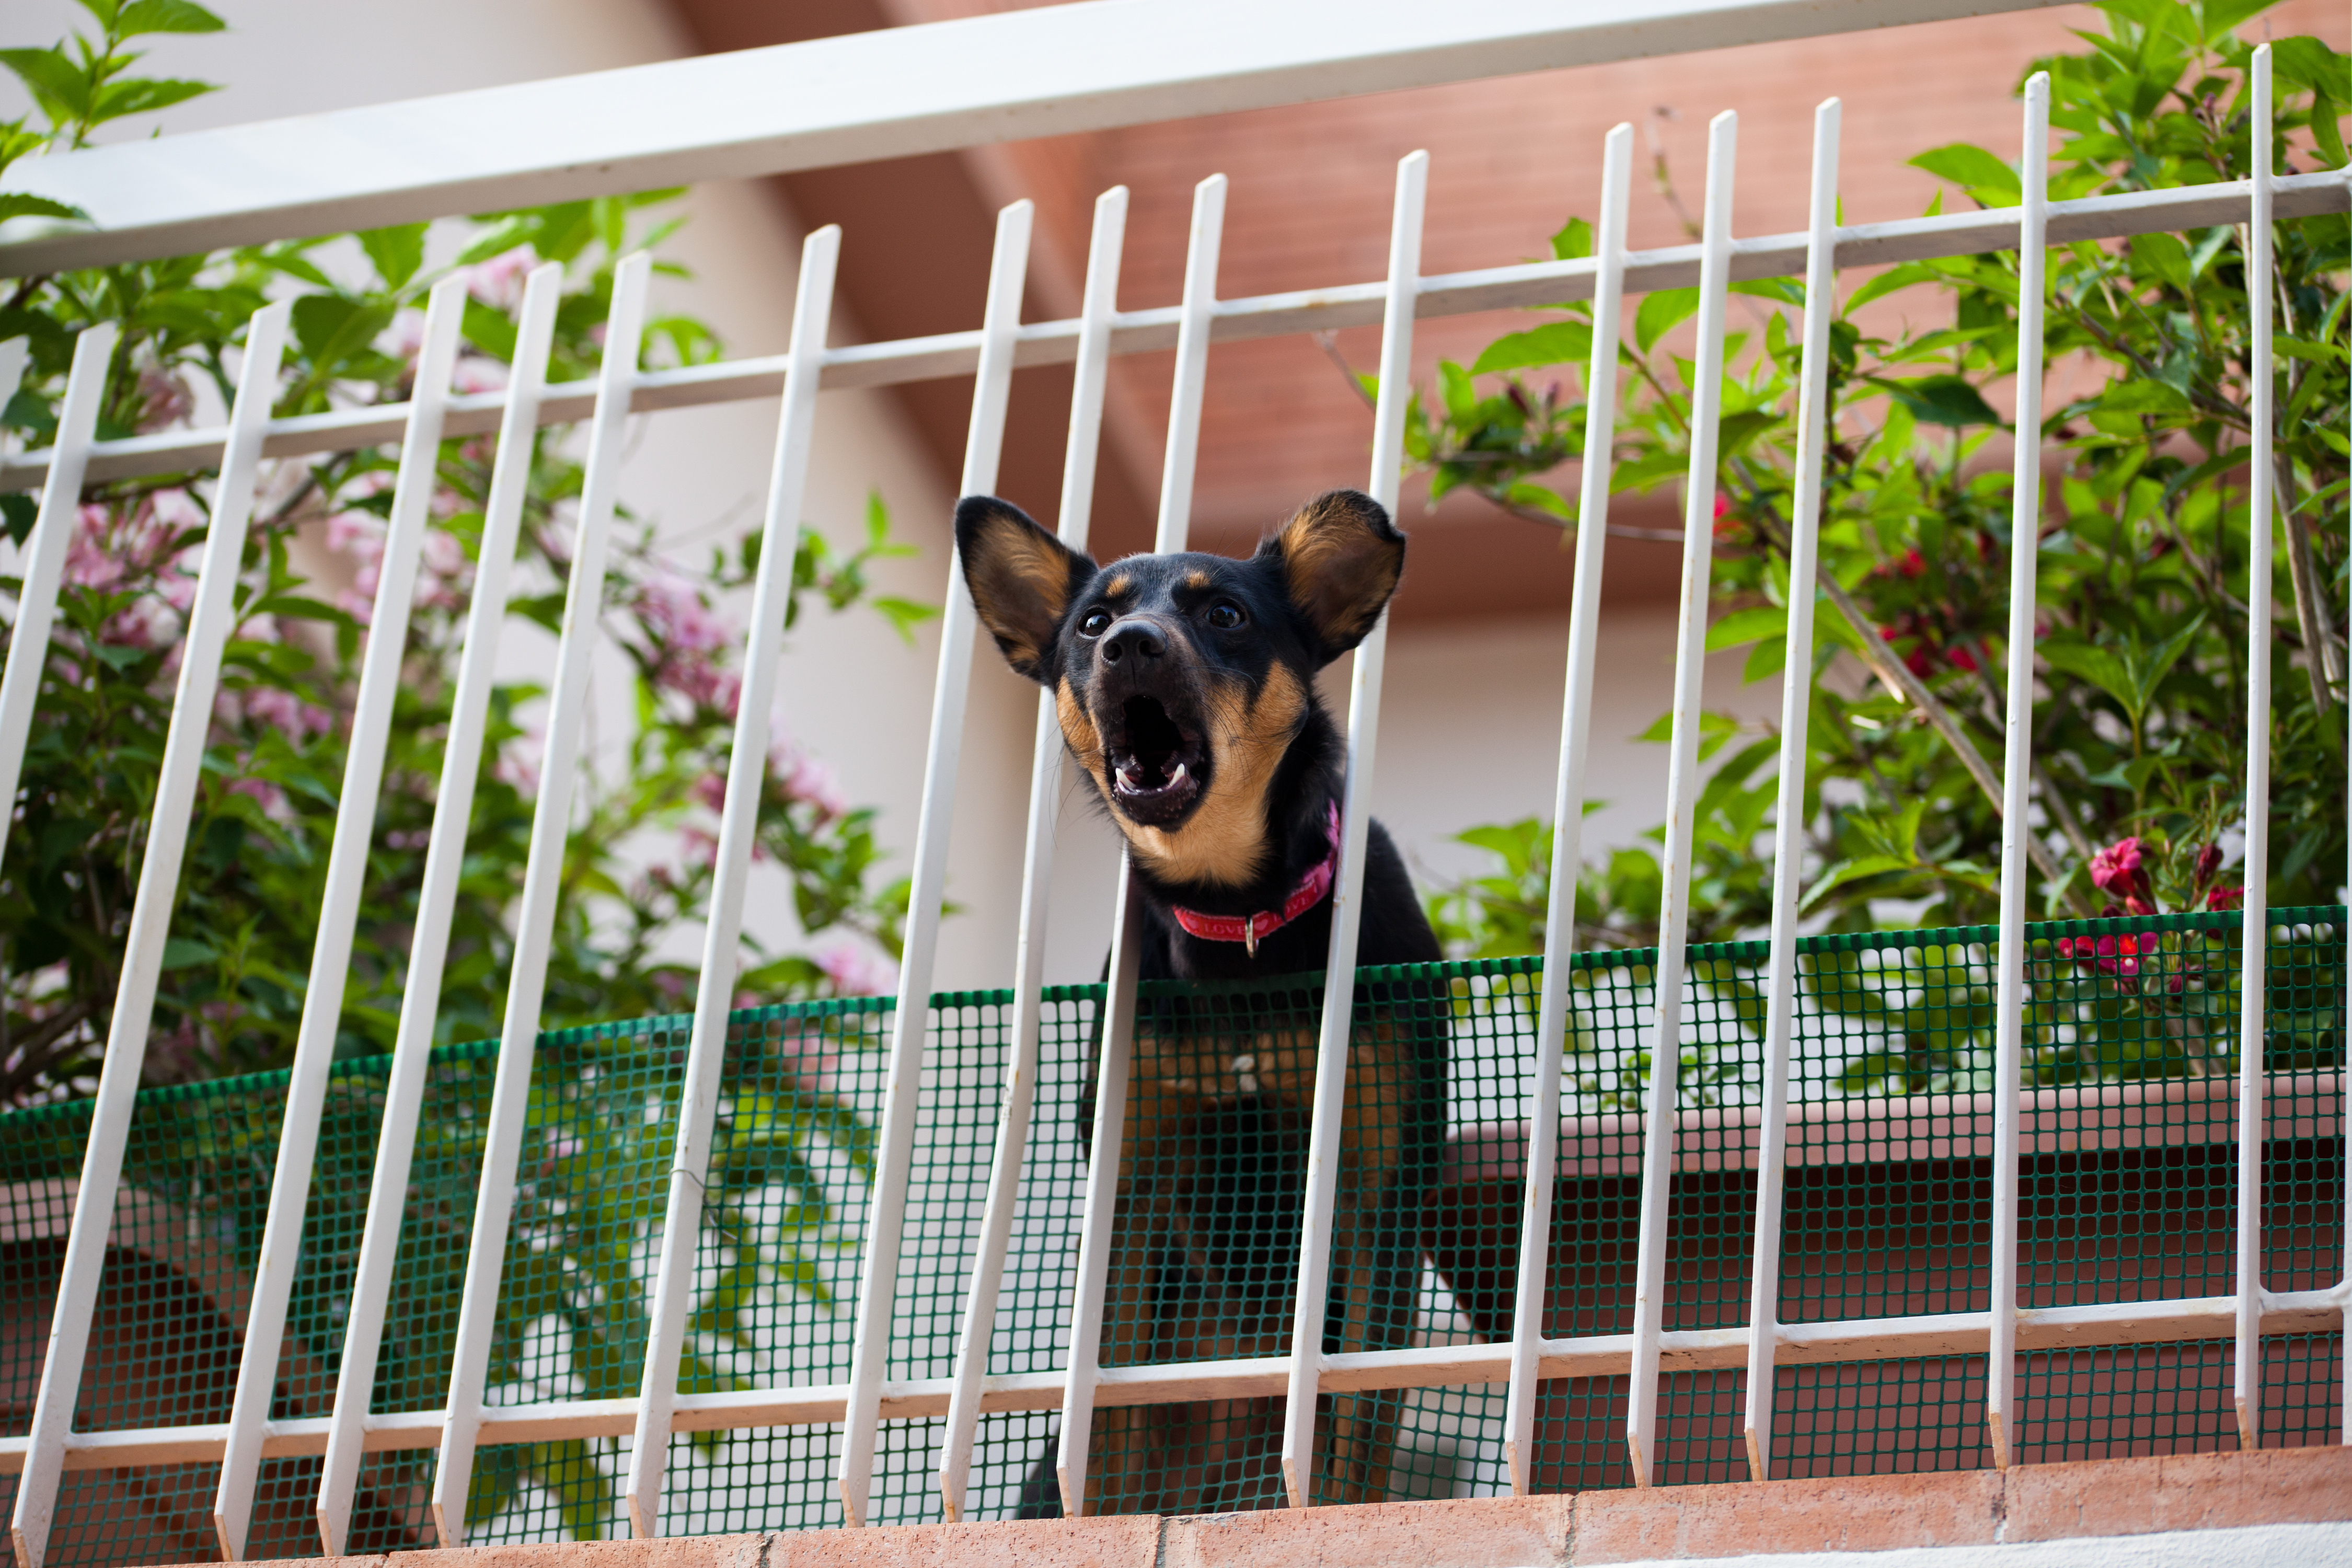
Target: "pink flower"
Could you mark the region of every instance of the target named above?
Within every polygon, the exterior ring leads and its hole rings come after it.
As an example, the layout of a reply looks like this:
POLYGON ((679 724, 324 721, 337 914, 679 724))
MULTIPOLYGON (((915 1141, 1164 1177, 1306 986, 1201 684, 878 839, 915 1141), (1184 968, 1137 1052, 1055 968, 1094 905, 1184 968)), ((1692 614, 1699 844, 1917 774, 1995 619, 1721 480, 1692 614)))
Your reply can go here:
POLYGON ((231 781, 226 787, 232 793, 245 795, 258 802, 265 813, 274 817, 283 816, 289 807, 286 796, 279 787, 264 780, 251 777, 242 777, 231 781))
POLYGON ((698 587, 667 570, 656 570, 639 587, 636 609, 649 634, 667 648, 701 653, 716 652, 734 641, 733 630, 707 604, 698 587))
POLYGON ((542 737, 527 735, 502 748, 493 766, 493 776, 526 796, 535 795, 540 783, 540 762, 544 742, 542 737))
POLYGON ((348 555, 365 565, 380 561, 384 549, 385 524, 382 519, 363 510, 344 510, 331 515, 327 521, 326 545, 331 551, 348 555))
POLYGON ((835 774, 825 763, 795 749, 790 755, 788 763, 779 763, 778 773, 788 797, 815 806, 821 817, 828 820, 843 816, 850 805, 835 774))
POLYGON ((723 812, 727 787, 727 780, 724 772, 713 771, 699 777, 691 787, 691 794, 698 802, 715 814, 723 812))
POLYGON ((2242 886, 2215 887, 2208 895, 2208 910, 2218 911, 2237 910, 2242 907, 2245 889, 2242 886))
POLYGON ((845 941, 836 942, 816 952, 813 960, 826 975, 836 995, 895 995, 899 976, 895 962, 861 945, 845 941))
POLYGON ((517 247, 465 269, 467 287, 472 297, 501 311, 511 311, 520 305, 527 276, 536 261, 533 252, 527 247, 517 247))
POLYGON ((257 688, 247 692, 243 707, 249 721, 269 724, 298 742, 315 734, 324 733, 333 726, 333 716, 327 710, 303 700, 280 689, 257 688))
POLYGON ((458 360, 452 371, 452 385, 459 395, 471 395, 502 390, 508 384, 509 377, 509 368, 497 361, 476 355, 467 355, 458 360))
POLYGON ((194 401, 185 381, 153 365, 142 368, 138 381, 142 408, 138 426, 141 432, 153 431, 183 422, 194 412, 194 401))
POLYGON ((404 362, 414 362, 421 352, 425 335, 425 316, 421 310, 411 307, 397 311, 386 331, 386 348, 392 356, 404 362))
POLYGON ((681 847, 686 858, 697 865, 707 868, 715 868, 718 858, 719 845, 715 837, 698 828, 688 827, 681 830, 681 847))
POLYGON ((2094 885, 2121 900, 2126 912, 2141 915, 2157 913, 2150 879, 2142 864, 2141 841, 2131 836, 2096 852, 2089 870, 2094 885))

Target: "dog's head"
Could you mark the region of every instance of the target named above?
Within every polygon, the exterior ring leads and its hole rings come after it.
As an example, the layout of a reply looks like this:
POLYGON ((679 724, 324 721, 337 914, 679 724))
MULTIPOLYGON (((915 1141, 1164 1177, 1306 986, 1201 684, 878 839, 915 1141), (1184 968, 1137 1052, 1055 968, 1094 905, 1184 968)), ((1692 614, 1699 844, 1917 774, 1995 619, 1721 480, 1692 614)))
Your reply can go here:
POLYGON ((1007 501, 969 497, 957 508, 956 540, 977 610, 1013 669, 1054 690, 1064 736, 1144 864, 1171 881, 1243 888, 1260 875, 1266 839, 1266 795, 1279 764, 1315 711, 1313 675, 1369 634, 1399 583, 1405 542, 1378 502, 1356 491, 1333 490, 1307 504, 1244 561, 1196 552, 1128 557, 1105 568, 1069 550, 1007 501))

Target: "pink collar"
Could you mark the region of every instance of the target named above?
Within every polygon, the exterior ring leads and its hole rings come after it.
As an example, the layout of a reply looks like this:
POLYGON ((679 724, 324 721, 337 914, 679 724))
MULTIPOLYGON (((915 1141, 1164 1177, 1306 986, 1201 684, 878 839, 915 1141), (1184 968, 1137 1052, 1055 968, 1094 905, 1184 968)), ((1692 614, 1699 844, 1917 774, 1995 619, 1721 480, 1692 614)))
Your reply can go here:
POLYGON ((1172 911, 1181 927, 1189 934, 1202 940, 1243 942, 1254 960, 1258 942, 1312 910, 1330 890, 1340 853, 1339 812, 1336 802, 1330 805, 1327 830, 1330 849, 1323 860, 1307 871, 1278 910, 1261 910, 1246 917, 1208 914, 1176 905, 1172 911))

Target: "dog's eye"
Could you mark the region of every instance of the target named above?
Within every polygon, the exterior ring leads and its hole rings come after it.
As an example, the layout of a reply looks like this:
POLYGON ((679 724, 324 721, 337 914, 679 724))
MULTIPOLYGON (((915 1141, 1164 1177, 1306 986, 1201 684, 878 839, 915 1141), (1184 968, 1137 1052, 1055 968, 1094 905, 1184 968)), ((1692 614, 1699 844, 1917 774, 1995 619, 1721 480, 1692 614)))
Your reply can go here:
POLYGON ((1081 635, 1089 637, 1097 637, 1111 626, 1112 617, 1107 610, 1097 609, 1090 612, 1083 618, 1078 628, 1081 635))
POLYGON ((1207 618, 1210 626, 1223 630, 1234 629, 1245 624, 1246 616, 1238 605, 1229 601, 1220 601, 1209 609, 1207 618))

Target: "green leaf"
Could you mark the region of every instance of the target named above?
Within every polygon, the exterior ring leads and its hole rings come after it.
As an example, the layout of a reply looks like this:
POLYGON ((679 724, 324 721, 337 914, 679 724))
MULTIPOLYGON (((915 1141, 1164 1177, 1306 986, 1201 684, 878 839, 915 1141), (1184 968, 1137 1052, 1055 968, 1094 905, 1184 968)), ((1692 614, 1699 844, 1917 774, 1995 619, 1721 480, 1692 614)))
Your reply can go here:
POLYGON ((1784 278, 1775 278, 1748 280, 1731 281, 1726 286, 1728 293, 1761 298, 1800 308, 1804 304, 1804 290, 1795 280, 1784 278))
POLYGON ((166 971, 194 967, 217 961, 219 955, 215 948, 194 939, 173 937, 166 941, 160 966, 166 971))
POLYGON ((53 121, 82 119, 89 111, 90 85, 87 75, 58 49, 7 48, 0 50, 0 63, 16 75, 53 121))
POLYGON ((2342 97, 2352 85, 2352 58, 2337 53, 2315 37, 2297 36, 2272 41, 2273 69, 2278 78, 2300 88, 2342 97))
POLYGON ((2178 389, 2161 381, 2134 377, 2116 383, 2100 397, 2097 406, 2103 412, 2131 414, 2187 414, 2192 409, 2188 398, 2178 389))
POLYGON ((1580 218, 1570 218, 1564 226, 1551 237, 1550 244, 1555 259, 1579 259, 1594 254, 1594 237, 1591 225, 1580 218))
POLYGON ((1918 421, 1956 428, 1975 425, 2000 426, 2001 420, 1971 383, 1959 375, 1946 374, 1906 381, 1873 375, 1863 378, 1885 390, 1918 421))
POLYGON ((461 331, 464 337, 480 350, 503 360, 511 361, 516 351, 518 329, 514 321, 492 306, 469 296, 464 305, 461 331))
POLYGON ((1468 373, 1454 361, 1441 361, 1437 367, 1442 395, 1450 418, 1458 421, 1468 421, 1475 413, 1478 401, 1468 373))
POLYGON ((2046 641, 2039 650, 2043 660, 2056 669, 2092 682, 2115 700, 2127 714, 2134 712, 2137 687, 2126 661, 2112 649, 2085 643, 2053 641, 2046 641))
POLYGON ((2128 248, 2134 268, 2153 275, 2186 297, 2193 292, 2194 276, 2190 269, 2187 247, 2178 236, 2168 233, 2151 233, 2131 237, 2128 248))
POLYGON ((1844 310, 1850 314, 1881 297, 1920 284, 1937 284, 1946 281, 1941 274, 1924 264, 1914 262, 1895 266, 1862 284, 1845 302, 1844 310))
POLYGON ((2017 205, 2021 198, 2021 184, 2016 171, 1990 152, 1969 143, 1952 143, 1913 157, 1908 163, 1966 190, 1983 205, 1990 207, 2017 205))
POLYGON ((364 231, 355 236, 387 288, 396 289, 406 284, 422 265, 426 223, 416 223, 364 231))
POLYGON ((1473 375, 1585 361, 1591 354, 1591 329, 1585 322, 1558 321, 1497 339, 1482 351, 1470 371, 1473 375))
POLYGON ((1799 906, 1800 913, 1803 912, 1841 886, 1868 878, 1913 868, 1909 861, 1888 855, 1871 855, 1841 860, 1825 868, 1822 877, 1804 895, 1799 906))
POLYGON ((1700 292, 1696 287, 1655 291, 1645 296, 1637 310, 1635 321, 1635 337, 1639 349, 1645 353, 1670 330, 1697 312, 1700 292))
POLYGON ((118 37, 125 37, 161 33, 196 34, 224 31, 226 25, 221 18, 191 0, 136 0, 121 10, 113 28, 118 37))
POLYGON ((21 216, 46 216, 65 219, 87 220, 88 215, 79 207, 29 193, 0 193, 0 222, 21 216))
POLYGON ((0 529, 14 544, 22 547, 37 521, 38 504, 33 496, 20 492, 0 493, 0 529))
POLYGON ((1784 606, 1768 605, 1741 609, 1721 617, 1709 627, 1706 641, 1706 651, 1712 653, 1736 647, 1766 637, 1786 637, 1787 612, 1784 606))
POLYGON ((86 117, 92 125, 134 114, 156 111, 218 89, 216 84, 191 79, 121 79, 101 88, 91 101, 86 117))

